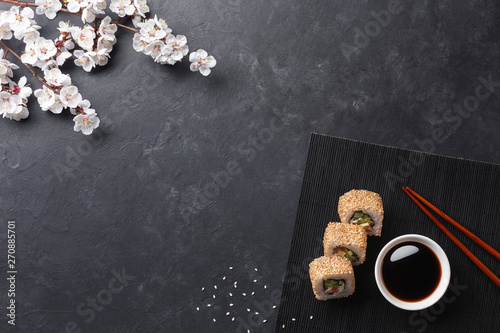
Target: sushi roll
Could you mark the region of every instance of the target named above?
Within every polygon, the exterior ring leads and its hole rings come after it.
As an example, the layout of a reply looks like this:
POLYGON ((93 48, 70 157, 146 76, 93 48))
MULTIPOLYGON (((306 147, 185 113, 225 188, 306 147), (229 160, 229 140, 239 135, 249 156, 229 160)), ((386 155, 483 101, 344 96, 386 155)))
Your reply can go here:
POLYGON ((365 228, 368 236, 381 236, 382 224, 384 213, 382 199, 380 195, 374 192, 363 190, 352 190, 339 197, 338 212, 342 223, 356 224, 365 228))
POLYGON ((337 256, 327 257, 324 256, 317 258, 309 264, 309 272, 313 291, 317 300, 326 300, 346 297, 354 293, 355 287, 355 282, 352 264, 349 259, 337 256))
POLYGON ((335 255, 348 258, 354 267, 361 264, 365 261, 367 244, 367 234, 365 230, 362 226, 354 224, 347 224, 336 222, 330 222, 326 228, 323 240, 324 250, 324 254, 326 257, 335 255))

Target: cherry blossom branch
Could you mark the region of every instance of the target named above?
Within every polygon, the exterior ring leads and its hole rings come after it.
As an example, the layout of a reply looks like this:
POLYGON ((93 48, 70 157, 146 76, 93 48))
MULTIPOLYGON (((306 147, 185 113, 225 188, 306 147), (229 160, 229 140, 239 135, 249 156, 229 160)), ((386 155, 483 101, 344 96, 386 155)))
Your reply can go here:
MULTIPOLYGON (((54 88, 47 84, 47 82, 39 75, 27 64, 22 61, 20 56, 2 40, 0 40, 0 43, 4 48, 6 52, 4 58, 6 57, 8 53, 10 53, 16 57, 24 66, 28 68, 28 69, 32 74, 34 76, 38 78, 38 79, 43 85, 52 90, 55 91, 54 88)), ((15 1, 13 0, 1 0, 4 1, 15 1)))
MULTIPOLYGON (((28 7, 39 7, 35 3, 26 1, 14 0, 0 0, 0 2, 9 3, 15 5, 17 5, 23 8, 28 7)), ((113 23, 122 28, 136 33, 140 33, 140 31, 139 30, 120 23, 118 22, 122 19, 118 17, 118 19, 112 22, 113 23)), ((75 15, 80 17, 83 15, 80 13, 75 13, 70 11, 66 8, 62 7, 59 11, 75 15)), ((102 18, 100 18, 96 17, 96 20, 102 20, 102 18)))

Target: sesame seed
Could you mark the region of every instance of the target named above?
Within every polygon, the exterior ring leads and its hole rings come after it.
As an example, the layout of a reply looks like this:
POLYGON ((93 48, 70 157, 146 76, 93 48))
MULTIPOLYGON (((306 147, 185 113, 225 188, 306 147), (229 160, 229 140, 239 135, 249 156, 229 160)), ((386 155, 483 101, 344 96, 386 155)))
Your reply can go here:
POLYGON ((216 322, 216 320, 217 319, 213 318, 213 322, 216 322))
POLYGON ((255 271, 258 271, 257 267, 256 269, 255 267, 255 271))
POLYGON ((292 321, 296 321, 296 319, 294 318, 292 318, 292 321))
POLYGON ((260 312, 255 312, 256 315, 260 314, 258 313, 260 312))
POLYGON ((247 330, 247 333, 250 333, 250 330, 247 330))
POLYGON ((248 295, 246 293, 242 293, 243 297, 244 296, 248 295))
POLYGON ((230 303, 229 306, 231 307, 235 304, 232 303, 230 303))
POLYGON ((229 312, 227 312, 226 315, 227 316, 231 313, 229 312))
POLYGON ((204 291, 205 289, 205 287, 202 287, 201 290, 204 291))
POLYGON ((263 323, 266 323, 268 321, 265 319, 264 318, 263 323))
POLYGON ((274 309, 278 306, 274 305, 273 308, 274 309))
POLYGON ((247 308, 247 312, 251 312, 251 310, 247 308))
POLYGON ((258 280, 253 280, 254 283, 258 282, 256 281, 258 280))
POLYGON ((284 325, 283 323, 282 328, 285 328, 285 324, 284 325))
POLYGON ((222 279, 222 280, 226 280, 226 276, 225 275, 222 279))
POLYGON ((264 289, 267 289, 267 285, 264 285, 264 289))
POLYGON ((232 297, 234 295, 231 293, 228 294, 232 297))
POLYGON ((199 307, 197 307, 196 310, 199 311, 200 311, 199 307))
POLYGON ((207 307, 211 307, 211 304, 207 304, 207 307))
POLYGON ((233 318, 230 320, 234 321, 235 319, 235 317, 231 317, 233 318))
POLYGON ((234 267, 229 267, 230 270, 234 269, 232 268, 234 267))
POLYGON ((214 285, 214 289, 217 289, 217 285, 214 285))
POLYGON ((216 297, 214 294, 213 296, 214 300, 216 297))
POLYGON ((308 319, 312 320, 313 318, 313 316, 309 316, 311 317, 308 319))
POLYGON ((251 295, 254 295, 255 293, 256 292, 252 292, 251 295))

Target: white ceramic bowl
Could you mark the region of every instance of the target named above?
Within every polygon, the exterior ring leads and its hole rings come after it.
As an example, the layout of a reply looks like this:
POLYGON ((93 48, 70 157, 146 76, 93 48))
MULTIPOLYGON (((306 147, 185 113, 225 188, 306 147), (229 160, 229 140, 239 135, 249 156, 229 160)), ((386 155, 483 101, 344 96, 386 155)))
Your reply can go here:
POLYGON ((375 265, 375 277, 378 288, 384 297, 395 306, 405 310, 415 311, 427 308, 439 301, 446 291, 449 284, 451 273, 450 265, 445 252, 436 242, 429 238, 421 235, 413 234, 408 234, 397 237, 386 244, 378 255, 375 265), (412 302, 400 300, 392 295, 387 289, 384 283, 382 273, 382 262, 386 254, 395 246, 404 242, 417 242, 425 245, 431 249, 436 255, 439 261, 441 268, 441 277, 437 287, 429 296, 419 301, 412 302))

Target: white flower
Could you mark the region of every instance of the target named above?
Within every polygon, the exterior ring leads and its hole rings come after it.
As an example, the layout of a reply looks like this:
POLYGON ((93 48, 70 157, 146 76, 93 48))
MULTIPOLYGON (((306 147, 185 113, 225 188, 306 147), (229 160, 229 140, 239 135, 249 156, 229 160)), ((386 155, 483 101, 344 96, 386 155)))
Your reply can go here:
POLYGON ((35 44, 35 48, 36 56, 41 60, 47 60, 56 55, 57 49, 55 46, 54 42, 52 40, 48 40, 42 37, 38 37, 40 38, 37 38, 35 44))
POLYGON ((77 59, 73 62, 78 66, 83 67, 83 69, 87 72, 89 72, 96 66, 94 58, 96 55, 96 53, 92 51, 88 52, 85 52, 81 50, 75 50, 74 55, 77 59))
POLYGON ((74 122, 75 122, 74 129, 75 132, 81 131, 85 135, 91 134, 93 130, 99 126, 100 121, 96 114, 94 109, 88 109, 84 111, 87 114, 79 114, 73 118, 74 122))
POLYGON ((58 31, 59 30, 61 34, 66 33, 68 33, 69 35, 70 31, 71 27, 72 27, 69 22, 65 22, 61 21, 59 23, 58 31))
POLYGON ((97 46, 97 50, 99 51, 104 50, 109 53, 112 51, 113 47, 116 42, 116 39, 114 40, 105 39, 104 37, 100 37, 98 40, 97 46))
POLYGON ((0 83, 4 84, 10 82, 10 79, 13 75, 13 69, 18 69, 19 67, 6 59, 4 59, 4 50, 0 48, 0 83))
POLYGON ((105 10, 107 5, 105 0, 89 0, 89 5, 86 7, 89 8, 93 13, 98 14, 104 14, 104 10, 105 10))
POLYGON ((21 56, 21 58, 22 62, 27 64, 34 65, 38 60, 38 58, 36 54, 36 49, 34 41, 33 43, 26 43, 25 51, 24 52, 21 56))
POLYGON ((149 12, 150 9, 149 8, 147 4, 147 0, 134 0, 134 5, 136 9, 134 15, 137 15, 141 17, 145 17, 145 14, 149 12))
POLYGON ((58 66, 62 66, 72 55, 70 52, 66 51, 62 51, 58 56, 57 54, 56 61, 58 66))
POLYGON ((72 27, 71 30, 71 34, 76 43, 82 48, 88 51, 92 50, 94 44, 94 40, 96 36, 95 32, 93 28, 87 25, 82 28, 76 27, 72 27))
MULTIPOLYGON (((10 24, 11 29, 17 34, 22 35, 24 30, 31 26, 31 20, 34 16, 34 13, 32 9, 28 7, 24 8, 19 12, 20 7, 16 6, 12 6, 9 12, 6 12, 6 18, 5 16, 6 21, 10 24)), ((21 37, 15 37, 21 40, 21 37)))
POLYGON ((197 71, 199 70, 202 75, 206 76, 210 74, 212 68, 216 65, 216 59, 212 56, 208 56, 207 51, 200 49, 195 52, 191 53, 189 59, 191 63, 190 67, 191 71, 197 71))
POLYGON ((166 40, 166 44, 170 45, 171 46, 173 50, 170 56, 174 61, 180 61, 184 56, 188 54, 188 49, 187 40, 185 36, 181 35, 179 35, 176 37, 172 35, 169 35, 166 40))
POLYGON ((96 18, 94 13, 93 12, 93 11, 88 8, 84 8, 82 11, 82 17, 81 15, 82 20, 84 23, 89 22, 94 22, 95 18, 96 18))
POLYGON ((3 22, 0 26, 0 40, 8 40, 12 38, 12 31, 8 22, 3 22))
POLYGON ((150 55, 155 61, 166 51, 162 51, 162 49, 167 48, 169 47, 162 41, 160 39, 149 44, 145 48, 144 52, 146 55, 150 55))
POLYGON ((133 38, 133 48, 138 52, 143 52, 148 44, 144 39, 142 35, 136 33, 133 38))
POLYGON ((69 86, 71 83, 71 78, 69 75, 63 74, 59 68, 52 68, 52 69, 45 71, 45 79, 48 84, 55 87, 69 86))
POLYGON ((7 118, 14 120, 19 121, 28 117, 29 116, 29 112, 27 108, 23 106, 17 106, 15 112, 13 113, 6 113, 3 115, 6 119, 7 118))
POLYGON ((82 100, 82 97, 80 93, 78 93, 78 88, 75 86, 65 86, 67 87, 63 87, 60 91, 60 97, 61 101, 65 107, 75 108, 82 100))
POLYGON ((34 43, 40 36, 40 34, 38 30, 37 31, 38 26, 31 26, 24 31, 23 42, 27 44, 30 43, 34 43))
POLYGON ((88 0, 67 0, 67 8, 70 12, 75 13, 79 12, 82 8, 86 8, 88 4, 88 0))
POLYGON ((62 3, 58 0, 36 0, 35 2, 36 6, 37 4, 36 13, 40 15, 45 14, 48 19, 54 19, 56 16, 58 12, 62 7, 62 3))
POLYGON ((20 97, 17 95, 13 95, 6 91, 2 91, 1 93, 0 91, 0 114, 2 114, 4 118, 8 114, 12 113, 16 113, 18 110, 19 104, 22 102, 20 97))
POLYGON ((136 9, 131 0, 112 0, 109 9, 119 15, 120 17, 129 16, 133 15, 136 9))
POLYGON ((55 102, 55 94, 53 90, 48 88, 45 86, 42 87, 44 88, 35 90, 34 94, 37 98, 39 104, 42 110, 45 111, 49 110, 55 102))
POLYGON ((54 97, 54 103, 48 110, 55 114, 60 114, 64 108, 65 106, 62 102, 59 94, 55 94, 54 97))
POLYGON ((156 24, 158 21, 155 15, 155 19, 146 20, 142 26, 141 27, 140 33, 148 43, 165 38, 171 31, 168 27, 165 29, 156 24))
POLYGON ((96 64, 100 66, 104 66, 108 63, 109 55, 109 54, 106 49, 101 49, 103 50, 99 50, 94 57, 94 60, 96 64))
POLYGON ((32 89, 30 87, 26 86, 27 80, 28 79, 24 76, 22 77, 21 77, 17 85, 13 82, 9 83, 12 90, 13 94, 18 95, 21 99, 22 103, 20 103, 26 107, 27 99, 32 93, 32 89))
POLYGON ((110 40, 115 40, 115 34, 117 30, 117 25, 115 24, 111 24, 111 17, 107 16, 101 21, 98 31, 98 33, 104 38, 110 40))
POLYGON ((92 103, 86 99, 78 103, 77 107, 73 108, 70 108, 70 110, 71 114, 76 115, 77 113, 77 108, 79 108, 85 112, 86 112, 86 110, 90 108, 91 104, 92 103))

